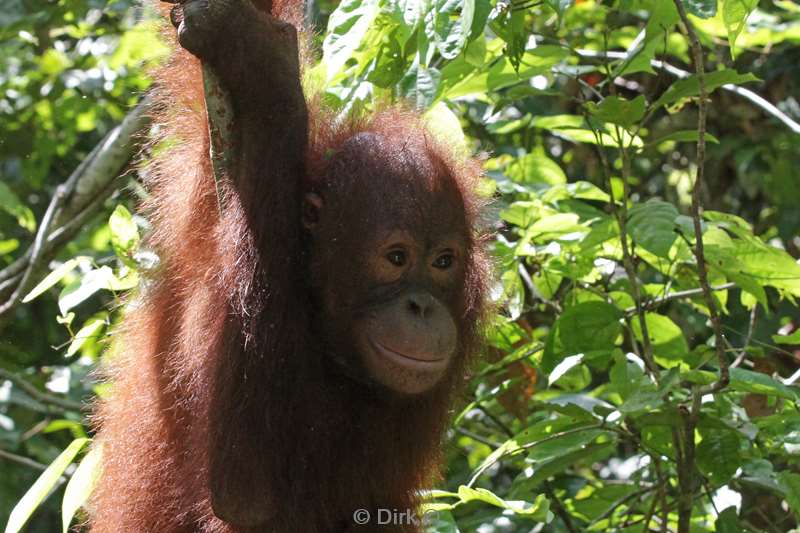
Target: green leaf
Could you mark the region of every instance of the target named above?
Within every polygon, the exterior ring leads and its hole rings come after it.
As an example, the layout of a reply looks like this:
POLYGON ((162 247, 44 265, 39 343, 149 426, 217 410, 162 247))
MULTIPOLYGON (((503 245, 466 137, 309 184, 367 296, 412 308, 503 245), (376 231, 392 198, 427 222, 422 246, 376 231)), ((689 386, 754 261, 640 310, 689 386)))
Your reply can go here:
POLYGON ((616 307, 608 303, 597 301, 589 301, 569 307, 555 322, 548 336, 542 361, 542 369, 549 374, 565 357, 580 354, 585 354, 585 359, 589 360, 597 356, 610 356, 622 328, 620 321, 622 315, 616 307))
POLYGON ((552 519, 552 515, 549 511, 549 500, 542 494, 538 495, 532 504, 522 501, 506 501, 496 495, 487 489, 480 488, 474 489, 463 485, 458 488, 458 496, 463 503, 478 501, 500 508, 512 511, 516 514, 528 517, 533 520, 543 522, 548 522, 552 519))
POLYGON ((548 386, 550 386, 554 383, 570 370, 575 367, 581 364, 585 354, 576 354, 578 355, 569 356, 563 359, 552 371, 548 379, 548 386))
POLYGON ((446 59, 453 59, 462 52, 472 31, 476 7, 475 0, 433 0, 432 8, 424 15, 424 31, 430 41, 437 49, 442 57, 446 59))
POLYGON ((628 228, 635 243, 647 250, 660 257, 668 259, 670 250, 677 237, 675 229, 675 222, 679 214, 675 206, 666 202, 655 200, 651 200, 643 204, 636 204, 629 210, 628 228))
POLYGON ((36 220, 34 215, 30 208, 23 204, 17 196, 6 183, 0 181, 0 210, 4 211, 16 219, 17 223, 22 227, 31 233, 36 230, 36 220))
MULTIPOLYGON (((665 360, 661 362, 666 366, 670 366, 667 361, 681 361, 688 355, 689 351, 688 345, 682 331, 669 317, 656 313, 646 313, 645 318, 650 340, 656 357, 665 360)), ((633 319, 631 323, 634 335, 639 342, 643 341, 642 331, 639 319, 633 319)))
POLYGON ((23 303, 27 303, 33 300, 54 286, 70 273, 83 261, 89 258, 73 258, 64 263, 49 274, 27 294, 23 300, 23 303))
POLYGON ((88 272, 79 279, 71 283, 64 288, 60 294, 58 303, 62 316, 72 309, 76 307, 100 290, 112 290, 117 281, 110 267, 105 266, 88 272))
POLYGON ((772 338, 773 341, 778 344, 791 345, 800 345, 800 328, 790 335, 773 335, 772 338))
POLYGON ((639 136, 632 137, 626 130, 621 131, 621 139, 616 138, 607 132, 614 130, 601 124, 588 125, 583 116, 571 115, 551 115, 536 117, 531 122, 531 126, 548 130, 558 136, 577 143, 594 144, 613 147, 622 146, 642 147, 644 143, 639 136))
POLYGON ((13 509, 4 533, 16 533, 22 531, 25 524, 38 507, 56 487, 62 475, 78 454, 90 440, 85 438, 74 440, 47 468, 40 476, 13 509))
POLYGON ((796 517, 800 517, 800 475, 789 471, 783 471, 777 474, 780 489, 783 491, 786 501, 796 517))
POLYGON ((735 390, 784 398, 793 401, 797 399, 797 395, 794 389, 783 384, 775 380, 768 375, 739 368, 732 368, 730 371, 730 387, 735 390))
POLYGON ((554 185, 567 183, 567 179, 565 174, 561 168, 555 161, 538 151, 524 155, 514 160, 506 169, 506 175, 510 178, 518 183, 538 183, 554 185))
POLYGON ((586 104, 587 110, 597 119, 607 123, 616 124, 628 129, 642 119, 645 113, 646 103, 644 95, 640 95, 631 101, 618 96, 609 96, 605 98, 598 104, 591 102, 586 104))
POLYGON ((727 483, 737 471, 741 462, 739 455, 739 438, 735 432, 726 430, 715 429, 702 431, 702 440, 698 445, 696 450, 698 467, 709 478, 713 485, 718 486, 727 483))
POLYGON ((467 142, 458 117, 444 102, 438 102, 426 112, 424 116, 425 124, 431 134, 451 147, 461 154, 468 154, 467 142))
MULTIPOLYGON (((648 146, 656 146, 665 142, 673 141, 676 142, 696 142, 699 138, 699 132, 695 130, 680 130, 682 131, 677 131, 662 137, 648 143, 648 146)), ((705 136, 706 141, 715 144, 719 144, 719 140, 708 132, 705 136)))
POLYGON ((735 506, 730 506, 719 513, 715 523, 715 529, 716 533, 741 533, 744 529, 739 522, 737 510, 735 506))
POLYGON ((93 447, 82 460, 70 479, 66 487, 62 503, 62 533, 67 533, 75 513, 84 505, 94 488, 101 472, 102 448, 98 447, 93 447))
MULTIPOLYGON (((699 84, 697 75, 693 75, 677 81, 672 84, 653 105, 653 108, 668 105, 684 98, 695 97, 699 95, 699 84)), ((720 86, 728 84, 732 84, 736 85, 748 82, 756 81, 760 81, 757 77, 750 73, 741 74, 731 69, 724 69, 722 70, 706 73, 705 78, 705 83, 706 93, 710 94, 720 86)))
POLYGON ((758 5, 758 0, 723 0, 722 13, 723 19, 727 32, 732 57, 735 57, 735 42, 745 25, 746 20, 749 15, 758 5))
POLYGON ((627 400, 631 396, 637 392, 642 385, 643 381, 644 373, 638 365, 628 361, 625 355, 619 353, 615 358, 615 362, 610 371, 609 376, 612 388, 620 395, 623 400, 627 400))
POLYGON ((721 272, 738 284, 759 298, 759 302, 765 303, 766 298, 761 298, 758 290, 763 291, 763 286, 771 286, 800 297, 800 265, 785 251, 767 244, 755 237, 735 226, 728 226, 729 231, 738 232, 740 238, 732 240, 710 230, 705 234, 710 236, 706 256, 711 267, 721 272))
POLYGON ((612 439, 602 443, 590 443, 551 459, 537 462, 534 468, 528 468, 514 480, 513 489, 515 494, 527 494, 533 491, 545 480, 552 476, 561 474, 578 465, 588 465, 605 461, 616 452, 616 442, 612 439))
POLYGON ((717 0, 680 0, 688 12, 700 18, 706 19, 714 17, 716 15, 717 7, 717 0))
POLYGON ((109 226, 111 233, 111 242, 116 255, 124 262, 130 266, 135 266, 135 262, 131 258, 138 246, 140 241, 140 237, 138 229, 130 212, 124 206, 118 205, 110 217, 109 222, 109 226))
POLYGON ((352 57, 354 51, 358 49, 376 17, 380 11, 377 0, 343 0, 329 17, 326 36, 323 42, 323 60, 327 66, 327 73, 329 82, 340 74, 347 61, 352 57))
POLYGON ((70 357, 74 355, 89 342, 95 342, 101 338, 101 333, 107 323, 108 319, 107 313, 103 312, 94 317, 89 319, 75 335, 66 353, 66 357, 70 357))

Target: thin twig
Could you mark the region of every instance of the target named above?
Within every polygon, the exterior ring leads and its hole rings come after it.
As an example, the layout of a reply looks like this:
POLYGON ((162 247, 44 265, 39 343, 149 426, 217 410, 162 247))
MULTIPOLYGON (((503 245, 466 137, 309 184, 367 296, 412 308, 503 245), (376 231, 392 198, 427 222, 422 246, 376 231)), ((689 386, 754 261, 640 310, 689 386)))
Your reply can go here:
POLYGON ((39 227, 31 249, 30 259, 27 267, 22 275, 18 284, 5 304, 0 305, 0 317, 14 306, 16 305, 26 287, 42 253, 50 228, 68 193, 66 189, 63 185, 59 185, 54 194, 39 227))
POLYGON ((731 365, 731 368, 736 368, 743 362, 747 355, 747 349, 751 342, 754 331, 758 305, 754 305, 751 310, 747 333, 740 351, 737 357, 731 365))
POLYGON ((719 366, 719 377, 716 382, 698 392, 699 395, 712 394, 725 388, 729 382, 729 362, 725 352, 721 321, 708 279, 704 250, 700 197, 705 174, 706 128, 708 105, 708 96, 703 59, 702 46, 681 0, 674 0, 675 4, 689 40, 699 88, 698 109, 698 134, 696 163, 697 169, 692 194, 691 216, 693 223, 695 238, 694 254, 696 258, 698 278, 708 310, 715 339, 715 349, 719 366))
POLYGON ((562 521, 567 530, 571 533, 578 533, 579 530, 575 527, 569 514, 547 480, 544 481, 545 495, 553 502, 553 509, 562 521))
POLYGON ((139 136, 150 123, 149 110, 151 101, 146 97, 126 117, 121 124, 113 129, 90 153, 64 182, 58 186, 42 220, 33 243, 23 255, 0 272, 0 298, 5 298, 0 304, 0 318, 9 314, 19 303, 31 284, 33 276, 41 266, 55 256, 61 244, 70 240, 82 227, 83 222, 97 210, 116 189, 115 180, 136 151, 139 136))
POLYGON ((32 398, 44 404, 52 405, 67 410, 80 412, 83 407, 80 403, 69 400, 63 399, 41 391, 36 387, 17 374, 8 371, 4 369, 0 368, 0 378, 10 381, 32 398))
POLYGON ((514 436, 514 432, 498 418, 494 415, 485 407, 480 403, 476 403, 475 407, 479 410, 500 429, 510 438, 514 436))
POLYGON ((0 449, 0 458, 5 459, 18 464, 35 470, 42 471, 46 470, 47 466, 32 459, 22 456, 0 449))
POLYGON ((502 444, 460 427, 456 427, 455 430, 459 433, 476 441, 486 445, 492 448, 497 448, 502 445, 502 444))
POLYGON ((569 435, 591 430, 604 429, 604 423, 594 424, 594 425, 575 428, 556 433, 537 441, 525 444, 509 450, 501 454, 492 461, 481 466, 473 475, 467 485, 469 487, 473 487, 481 475, 504 458, 553 440, 569 435))
MULTIPOLYGON (((731 84, 723 84, 721 89, 734 93, 748 100, 755 105, 784 124, 794 133, 800 134, 800 124, 787 115, 774 105, 756 93, 748 89, 731 84)), ((595 58, 602 57, 614 59, 628 60, 630 56, 630 52, 606 51, 599 51, 582 49, 578 49, 574 51, 582 57, 595 58)), ((680 79, 690 77, 691 73, 681 69, 663 61, 654 59, 650 61, 651 66, 657 69, 662 70, 680 79)))
POLYGON ((586 529, 590 528, 601 521, 609 517, 621 506, 632 500, 658 488, 663 482, 656 484, 644 487, 628 494, 618 499, 605 511, 591 522, 586 529))
MULTIPOLYGON (((651 310, 671 301, 704 295, 703 288, 696 288, 682 291, 678 291, 645 300, 642 305, 645 310, 651 310)), ((736 283, 728 283, 711 287, 711 291, 721 291, 736 288, 736 283)), ((637 311, 636 307, 632 306, 625 310, 626 316, 633 316, 637 311)))

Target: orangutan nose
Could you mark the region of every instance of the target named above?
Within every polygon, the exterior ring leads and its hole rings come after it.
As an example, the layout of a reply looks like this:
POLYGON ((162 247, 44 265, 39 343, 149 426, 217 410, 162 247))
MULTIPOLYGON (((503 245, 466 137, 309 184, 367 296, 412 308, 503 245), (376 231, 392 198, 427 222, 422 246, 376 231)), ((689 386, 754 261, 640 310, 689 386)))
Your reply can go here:
POLYGON ((425 292, 416 292, 408 296, 408 308, 413 316, 425 319, 430 318, 437 304, 436 299, 431 295, 425 292))

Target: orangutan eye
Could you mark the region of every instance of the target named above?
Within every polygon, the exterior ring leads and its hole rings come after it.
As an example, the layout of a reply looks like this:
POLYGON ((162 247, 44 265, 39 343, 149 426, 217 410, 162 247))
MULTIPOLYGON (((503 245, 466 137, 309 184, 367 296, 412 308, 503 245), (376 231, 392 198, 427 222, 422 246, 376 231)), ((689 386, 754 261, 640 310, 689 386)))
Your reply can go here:
POLYGON ((405 265, 407 261, 407 257, 405 252, 401 250, 393 250, 387 254, 387 260, 392 264, 397 267, 401 267, 405 265))
POLYGON ((454 254, 446 253, 441 255, 434 261, 433 266, 439 269, 447 269, 451 267, 454 261, 454 254))

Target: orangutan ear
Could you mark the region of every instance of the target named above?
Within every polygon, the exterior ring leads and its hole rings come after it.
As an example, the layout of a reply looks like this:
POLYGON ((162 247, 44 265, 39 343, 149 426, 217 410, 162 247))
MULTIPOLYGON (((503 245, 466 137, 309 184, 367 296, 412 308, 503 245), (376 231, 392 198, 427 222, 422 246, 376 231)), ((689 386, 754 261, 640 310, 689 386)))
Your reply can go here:
POLYGON ((316 228, 319 222, 322 208, 324 203, 322 197, 317 194, 312 192, 304 195, 302 209, 302 221, 303 225, 307 230, 312 231, 316 228))

